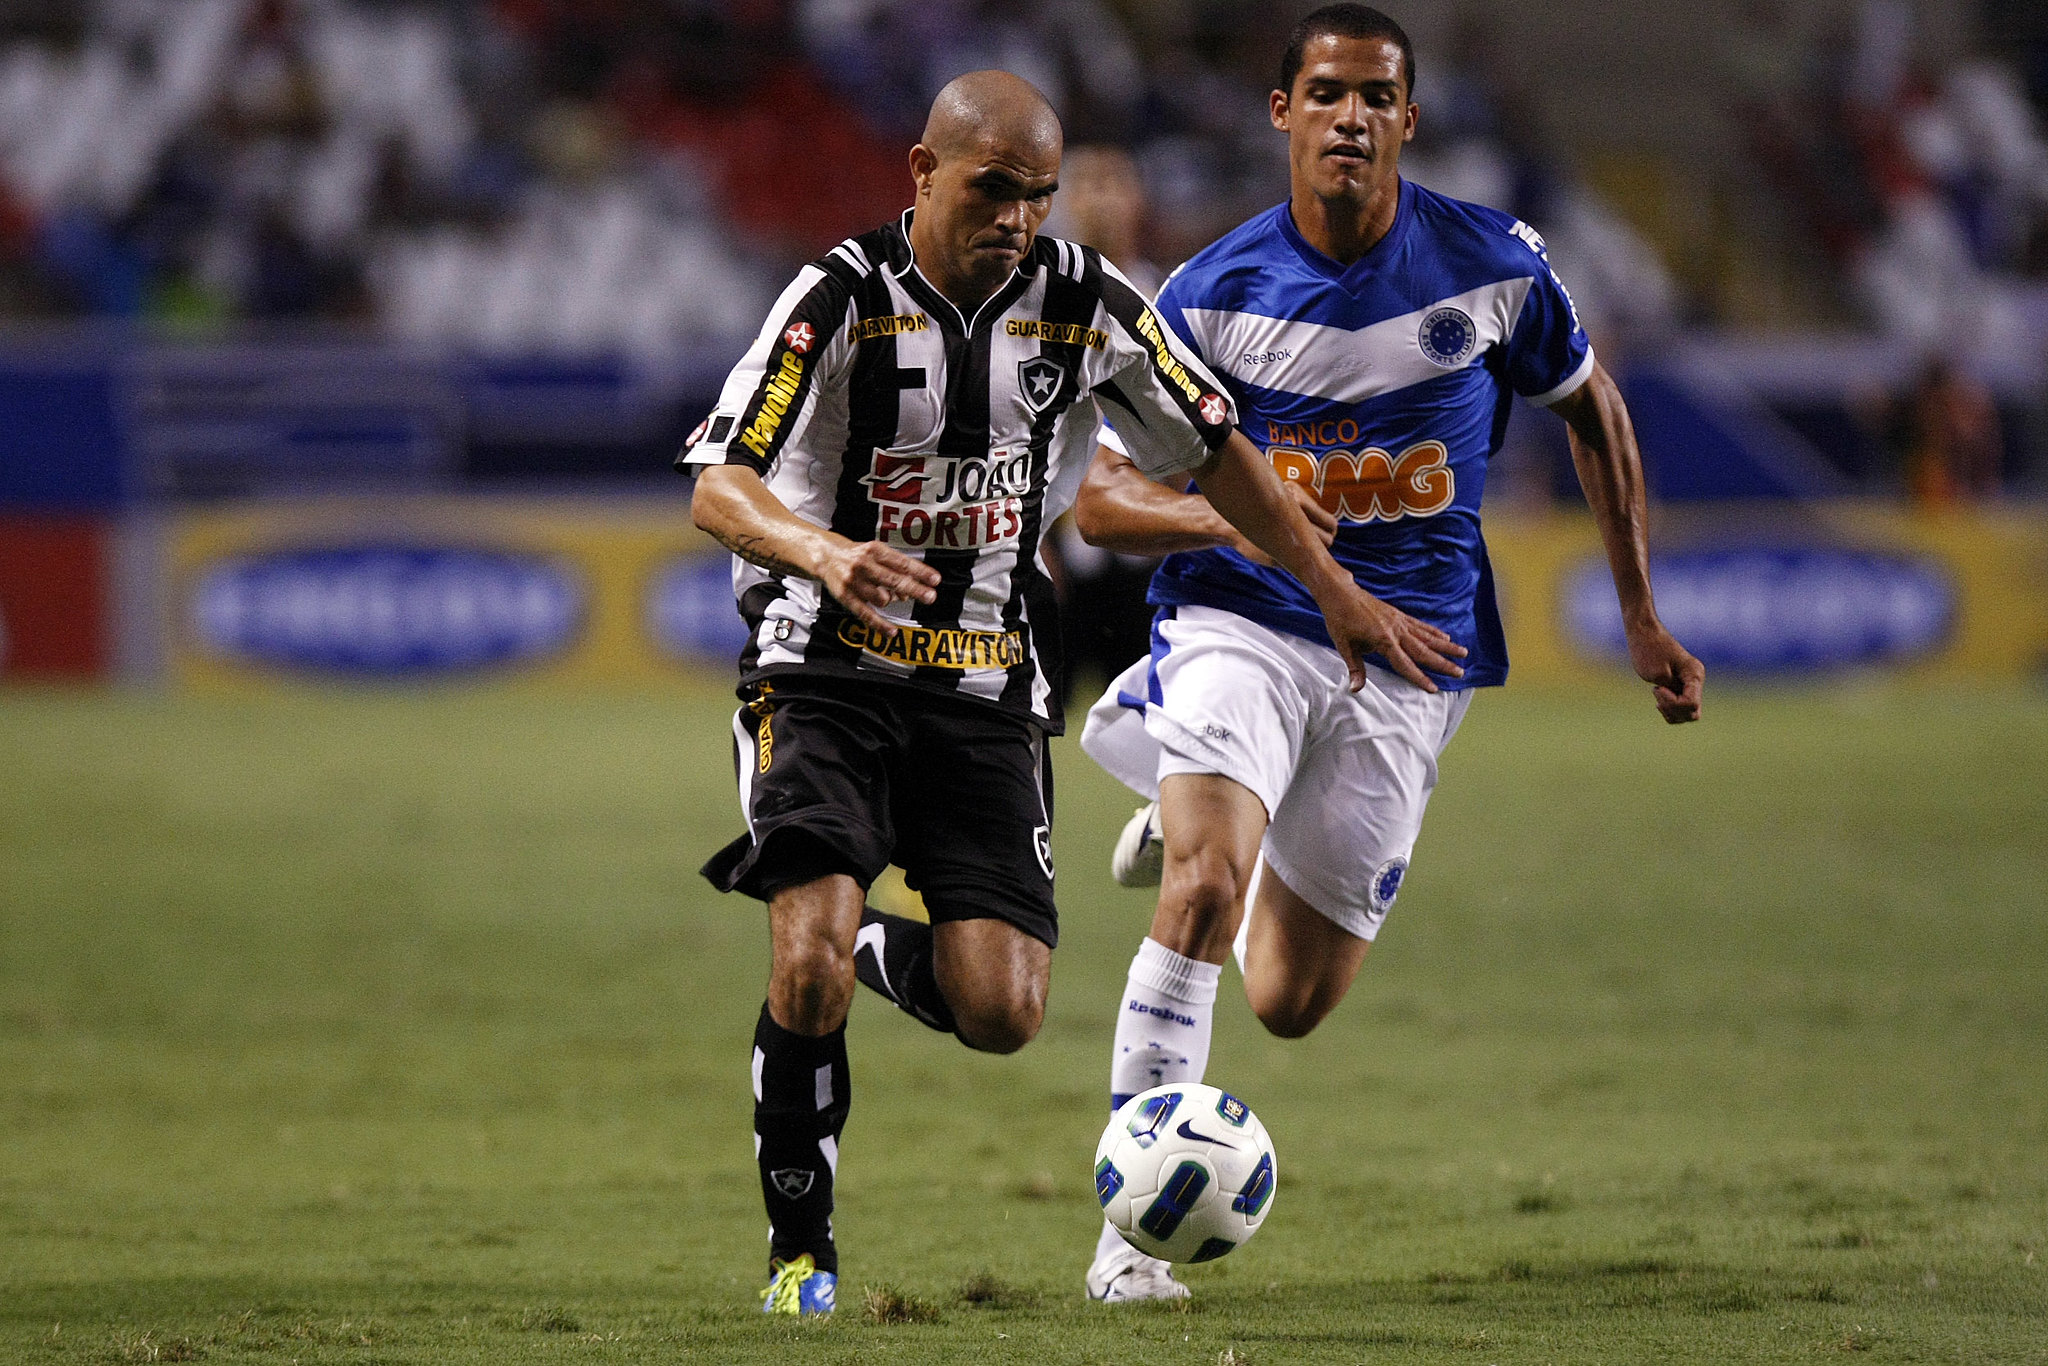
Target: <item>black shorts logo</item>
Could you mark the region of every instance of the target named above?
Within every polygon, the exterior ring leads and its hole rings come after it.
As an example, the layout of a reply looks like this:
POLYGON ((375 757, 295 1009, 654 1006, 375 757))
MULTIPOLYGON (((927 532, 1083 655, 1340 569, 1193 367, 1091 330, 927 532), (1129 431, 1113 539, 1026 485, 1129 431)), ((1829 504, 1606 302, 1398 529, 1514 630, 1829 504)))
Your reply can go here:
POLYGON ((799 1199, 809 1193, 815 1181, 815 1172, 810 1169, 774 1169, 769 1173, 771 1181, 782 1194, 791 1199, 799 1199))
POLYGON ((1039 864, 1048 880, 1053 880, 1055 876, 1050 846, 1049 827, 1045 825, 1040 825, 1033 828, 1034 850, 1039 864))
POLYGON ((773 685, 764 683, 747 708, 759 718, 757 728, 757 773, 767 774, 772 764, 774 739, 772 727, 774 704, 772 697, 773 685))

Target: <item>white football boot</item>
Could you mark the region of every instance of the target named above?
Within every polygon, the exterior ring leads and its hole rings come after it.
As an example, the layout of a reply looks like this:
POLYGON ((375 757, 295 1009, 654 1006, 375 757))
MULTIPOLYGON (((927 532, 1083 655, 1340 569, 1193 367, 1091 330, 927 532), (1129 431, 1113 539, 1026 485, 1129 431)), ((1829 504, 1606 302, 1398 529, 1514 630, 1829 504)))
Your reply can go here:
POLYGON ((1171 1276, 1171 1264, 1143 1253, 1129 1244, 1105 1221, 1094 1260, 1085 1277, 1086 1292, 1091 1300, 1106 1302, 1182 1299, 1190 1297, 1191 1289, 1171 1276))
POLYGON ((1156 887, 1162 880, 1164 851, 1158 821, 1158 804, 1154 801, 1138 809, 1124 827, 1113 850, 1111 869, 1114 880, 1121 886, 1133 888, 1156 887))

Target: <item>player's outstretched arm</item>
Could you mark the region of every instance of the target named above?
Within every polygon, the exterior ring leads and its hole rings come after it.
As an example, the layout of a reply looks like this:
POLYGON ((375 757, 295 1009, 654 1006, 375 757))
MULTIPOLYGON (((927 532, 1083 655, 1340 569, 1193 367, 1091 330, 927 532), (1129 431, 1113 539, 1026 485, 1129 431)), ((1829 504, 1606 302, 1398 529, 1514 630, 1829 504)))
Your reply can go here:
POLYGON ((898 629, 881 614, 892 601, 911 599, 928 604, 935 600, 940 574, 927 565, 877 541, 855 542, 797 517, 770 492, 756 471, 743 465, 709 466, 698 476, 692 498, 693 522, 737 555, 775 573, 818 579, 827 592, 872 628, 892 637, 898 629))
POLYGON ((1453 660, 1467 653, 1439 628, 1410 616, 1362 590, 1330 554, 1322 538, 1267 461, 1241 431, 1232 431, 1226 442, 1194 475, 1198 486, 1216 512, 1303 584, 1317 601, 1335 647, 1347 663, 1354 692, 1365 684, 1362 655, 1376 652, 1404 679, 1430 693, 1439 690, 1423 670, 1455 678, 1464 672, 1453 660))
POLYGON ((1631 663, 1641 679, 1652 685, 1656 705, 1666 721, 1674 725, 1699 719, 1705 667, 1675 639, 1657 617, 1649 578, 1644 478, 1635 434, 1621 394, 1605 368, 1596 364, 1587 382, 1551 406, 1566 420, 1577 475, 1598 525, 1620 603, 1631 663))
MULTIPOLYGON (((1184 491, 1149 480, 1128 456, 1108 446, 1100 446, 1082 485, 1074 507, 1077 528, 1089 544, 1124 554, 1154 556, 1227 546, 1263 563, 1274 563, 1223 517, 1202 493, 1184 491)), ((1325 547, 1334 539, 1336 519, 1297 484, 1284 482, 1325 547)))

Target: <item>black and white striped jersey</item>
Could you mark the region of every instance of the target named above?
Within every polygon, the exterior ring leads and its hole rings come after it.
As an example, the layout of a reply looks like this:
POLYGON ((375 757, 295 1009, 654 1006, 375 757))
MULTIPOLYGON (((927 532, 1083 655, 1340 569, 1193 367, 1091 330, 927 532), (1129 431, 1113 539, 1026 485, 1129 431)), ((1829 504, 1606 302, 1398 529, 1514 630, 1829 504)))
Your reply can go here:
POLYGON ((1053 589, 1039 556, 1040 534, 1071 502, 1095 450, 1098 419, 1109 416, 1134 462, 1155 478, 1201 466, 1231 432, 1235 412, 1226 391, 1120 274, 1093 250, 1041 235, 1009 281, 968 317, 937 291, 912 262, 907 211, 899 221, 843 243, 798 274, 723 387, 717 407, 677 459, 681 468, 744 463, 762 474, 770 491, 797 516, 857 541, 880 540, 938 569, 942 579, 934 604, 898 601, 885 613, 903 629, 885 641, 806 578, 778 575, 735 557, 734 590, 752 636, 739 661, 744 680, 800 669, 900 682, 983 701, 1061 727, 1059 635, 1053 589))

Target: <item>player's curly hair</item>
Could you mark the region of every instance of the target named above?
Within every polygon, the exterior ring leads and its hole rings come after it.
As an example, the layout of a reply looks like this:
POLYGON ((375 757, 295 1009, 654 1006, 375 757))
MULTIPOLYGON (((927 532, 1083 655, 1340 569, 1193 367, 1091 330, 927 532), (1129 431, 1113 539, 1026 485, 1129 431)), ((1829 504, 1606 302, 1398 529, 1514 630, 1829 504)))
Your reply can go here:
POLYGON ((1294 28, 1281 60, 1278 89, 1291 95, 1294 82, 1301 68, 1306 44, 1317 37, 1380 38, 1394 43, 1402 52, 1404 81, 1409 94, 1414 91, 1415 65, 1413 45, 1408 35, 1394 19, 1378 9, 1355 3, 1338 3, 1324 6, 1309 13, 1294 28))

